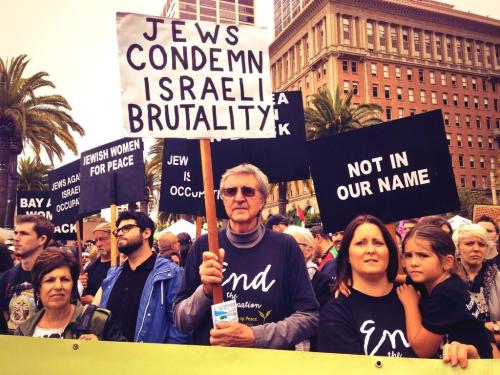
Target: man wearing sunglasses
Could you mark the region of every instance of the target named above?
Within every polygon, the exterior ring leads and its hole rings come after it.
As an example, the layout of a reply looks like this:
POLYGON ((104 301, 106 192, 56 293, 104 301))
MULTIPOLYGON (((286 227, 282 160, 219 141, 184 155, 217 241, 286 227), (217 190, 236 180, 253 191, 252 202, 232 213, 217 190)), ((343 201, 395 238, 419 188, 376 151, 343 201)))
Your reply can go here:
POLYGON ((181 281, 181 273, 179 267, 172 262, 158 255, 151 250, 155 226, 152 220, 142 212, 125 211, 120 214, 116 223, 117 229, 112 233, 117 238, 119 251, 128 257, 121 267, 112 267, 102 284, 102 296, 100 306, 109 309, 128 341, 158 343, 188 343, 191 335, 180 333, 174 326, 172 314, 172 304, 181 281))
POLYGON ((318 305, 310 283, 302 253, 296 242, 291 236, 266 229, 258 220, 268 195, 268 180, 261 170, 251 164, 243 164, 226 171, 221 179, 220 188, 225 209, 229 219, 227 227, 219 231, 219 244, 222 249, 220 264, 214 254, 208 251, 208 238, 205 234, 195 242, 188 255, 182 284, 174 306, 174 317, 177 327, 184 332, 193 331, 193 344, 286 349, 291 349, 299 342, 315 334, 318 321, 318 305), (217 327, 213 330, 211 317, 212 287, 222 283, 224 300, 236 299, 239 323, 217 323, 217 327))

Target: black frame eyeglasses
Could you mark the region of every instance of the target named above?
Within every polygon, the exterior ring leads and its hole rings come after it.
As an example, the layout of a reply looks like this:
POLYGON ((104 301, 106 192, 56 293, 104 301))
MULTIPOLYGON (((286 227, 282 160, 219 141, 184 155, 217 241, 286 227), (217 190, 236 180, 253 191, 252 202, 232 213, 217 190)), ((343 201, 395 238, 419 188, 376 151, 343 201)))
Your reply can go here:
POLYGON ((223 188, 221 192, 223 197, 235 197, 240 188, 241 192, 244 197, 254 197, 257 191, 257 190, 251 187, 246 186, 243 186, 239 187, 235 187, 223 188))
POLYGON ((113 236, 118 237, 119 233, 123 232, 123 234, 124 234, 128 233, 131 229, 135 227, 139 227, 140 229, 140 226, 136 224, 126 224, 119 228, 117 228, 112 232, 113 236))

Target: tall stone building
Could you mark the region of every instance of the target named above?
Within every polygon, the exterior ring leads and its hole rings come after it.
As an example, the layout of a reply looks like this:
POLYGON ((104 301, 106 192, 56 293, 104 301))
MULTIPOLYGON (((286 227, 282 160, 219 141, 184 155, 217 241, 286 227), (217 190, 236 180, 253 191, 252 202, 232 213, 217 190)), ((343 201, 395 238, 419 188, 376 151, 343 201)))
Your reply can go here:
POLYGON ((384 109, 383 118, 390 120, 436 109, 442 109, 457 186, 485 190, 490 188, 490 172, 496 172, 498 180, 500 123, 500 20, 455 10, 452 5, 430 0, 274 0, 275 39, 270 48, 273 91, 301 90, 306 106, 312 94, 325 87, 333 93, 338 85, 342 91, 354 90, 354 103, 376 102, 384 109))
POLYGON ((176 18, 227 23, 253 25, 255 24, 255 11, 254 0, 167 0, 161 16, 176 18))

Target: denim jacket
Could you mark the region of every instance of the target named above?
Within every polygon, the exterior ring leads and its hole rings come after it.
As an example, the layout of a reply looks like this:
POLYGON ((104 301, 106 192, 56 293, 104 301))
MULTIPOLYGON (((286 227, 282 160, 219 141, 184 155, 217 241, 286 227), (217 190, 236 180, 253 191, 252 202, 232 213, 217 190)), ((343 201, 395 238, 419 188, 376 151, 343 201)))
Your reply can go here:
MULTIPOLYGON (((181 282, 182 276, 181 270, 174 263, 159 256, 157 256, 154 267, 147 279, 141 296, 136 323, 134 342, 163 343, 186 344, 191 342, 191 335, 182 333, 175 327, 173 319, 173 301, 181 282)), ((102 296, 100 307, 106 308, 112 290, 124 267, 111 267, 102 283, 102 296)))

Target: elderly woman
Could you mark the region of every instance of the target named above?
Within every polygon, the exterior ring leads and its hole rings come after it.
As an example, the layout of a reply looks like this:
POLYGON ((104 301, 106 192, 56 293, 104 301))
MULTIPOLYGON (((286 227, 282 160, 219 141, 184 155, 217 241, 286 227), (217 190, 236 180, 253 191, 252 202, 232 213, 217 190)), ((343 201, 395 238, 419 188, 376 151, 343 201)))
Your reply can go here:
POLYGON ((486 260, 485 257, 494 245, 489 239, 487 231, 481 226, 477 224, 466 224, 459 227, 454 233, 452 238, 455 244, 460 261, 457 268, 457 272, 468 285, 469 292, 479 308, 480 314, 479 318, 484 321, 487 328, 494 333, 497 343, 500 342, 500 324, 498 321, 500 318, 500 281, 499 270, 494 260, 486 260))
POLYGON ((40 309, 33 317, 22 324, 15 333, 16 335, 51 338, 62 338, 90 340, 126 341, 112 321, 108 310, 97 308, 91 305, 86 307, 71 302, 73 289, 78 279, 79 269, 77 262, 71 253, 52 247, 47 247, 37 259, 32 270, 33 285, 37 304, 40 309))

